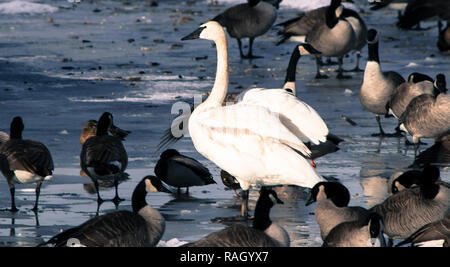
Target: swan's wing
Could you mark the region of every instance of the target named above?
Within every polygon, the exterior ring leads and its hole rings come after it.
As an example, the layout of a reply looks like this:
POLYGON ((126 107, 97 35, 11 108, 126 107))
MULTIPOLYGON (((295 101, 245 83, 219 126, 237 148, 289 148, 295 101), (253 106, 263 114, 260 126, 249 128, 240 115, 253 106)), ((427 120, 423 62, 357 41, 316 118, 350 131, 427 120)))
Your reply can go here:
POLYGON ((257 105, 248 105, 244 103, 235 104, 235 105, 216 107, 198 112, 196 121, 200 124, 207 135, 214 135, 216 131, 226 138, 237 138, 241 135, 253 136, 267 142, 276 142, 284 144, 294 149, 309 158, 312 153, 303 142, 294 134, 290 131, 283 120, 285 120, 276 113, 272 112, 268 109, 257 105))
POLYGON ((310 141, 316 145, 321 142, 325 142, 328 131, 327 125, 325 123, 318 113, 310 106, 285 90, 281 89, 266 89, 256 88, 245 91, 238 96, 238 100, 241 104, 262 106, 270 110, 271 112, 278 113, 283 124, 293 133, 304 142, 310 141))

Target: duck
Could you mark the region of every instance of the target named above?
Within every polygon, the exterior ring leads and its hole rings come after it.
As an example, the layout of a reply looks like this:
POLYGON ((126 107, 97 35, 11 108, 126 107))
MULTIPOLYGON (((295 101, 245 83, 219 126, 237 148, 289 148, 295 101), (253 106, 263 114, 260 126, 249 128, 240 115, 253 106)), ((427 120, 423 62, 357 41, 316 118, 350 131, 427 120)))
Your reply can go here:
POLYGON ((119 203, 124 200, 120 198, 118 194, 118 185, 120 180, 127 179, 129 175, 125 172, 128 162, 128 156, 120 138, 115 136, 108 135, 109 130, 113 124, 113 118, 112 114, 108 112, 104 112, 98 120, 96 135, 86 139, 82 146, 82 149, 80 155, 80 163, 81 169, 93 180, 97 193, 97 201, 99 204, 104 201, 101 197, 99 191, 99 181, 104 180, 113 181, 115 189, 115 197, 111 200, 115 203, 119 203))
POLYGON ((371 135, 374 136, 388 137, 393 136, 401 136, 400 132, 393 134, 389 134, 385 133, 381 125, 380 119, 380 115, 387 115, 389 111, 388 104, 397 87, 401 84, 405 82, 404 78, 398 73, 394 71, 382 72, 378 52, 379 37, 377 30, 373 29, 369 29, 367 35, 368 50, 369 56, 365 69, 362 85, 361 84, 359 95, 360 101, 363 107, 374 114, 379 128, 379 133, 371 135))
POLYGON ((65 230, 37 246, 50 246, 61 247, 70 246, 93 247, 155 247, 164 233, 165 229, 165 219, 158 210, 150 206, 146 201, 146 197, 147 193, 165 190, 160 181, 156 176, 145 176, 136 186, 132 195, 132 211, 124 210, 113 211, 90 219, 78 226, 65 230))
POLYGON ((429 223, 442 219, 449 211, 449 206, 450 188, 437 182, 439 178, 440 174, 439 168, 435 166, 426 166, 422 172, 421 181, 418 186, 413 186, 407 189, 402 190, 390 196, 381 203, 376 205, 369 209, 381 216, 383 224, 383 231, 389 238, 389 246, 392 246, 394 239, 404 239, 411 235, 421 227, 429 223))
MULTIPOLYGON (((306 42, 322 53, 321 56, 333 57, 337 57, 339 65, 337 79, 350 78, 343 75, 343 56, 353 49, 356 41, 356 37, 352 25, 345 19, 341 17, 344 8, 341 5, 341 0, 332 0, 330 6, 327 7, 325 18, 325 23, 317 23, 314 27, 306 36, 306 42)), ((320 74, 320 66, 319 62, 320 58, 316 55, 316 62, 317 70, 316 79, 327 78, 327 76, 320 74)))
POLYGON ((41 186, 43 181, 51 178, 54 170, 54 165, 51 153, 47 147, 42 142, 31 140, 23 140, 22 134, 25 127, 21 116, 14 117, 10 125, 10 132, 8 140, 6 134, 4 142, 0 146, 0 165, 1 171, 7 182, 10 190, 11 202, 11 212, 17 212, 18 210, 15 204, 15 184, 29 184, 36 183, 35 195, 36 193, 35 203, 32 211, 37 212, 41 186))
POLYGON ((436 247, 450 247, 450 215, 447 215, 442 219, 425 225, 419 229, 414 233, 410 236, 404 240, 395 245, 398 247, 408 244, 410 244, 413 246, 418 246, 425 247, 429 246, 436 247))
POLYGON ((240 103, 222 106, 228 87, 228 56, 226 35, 220 24, 214 21, 207 21, 196 30, 181 40, 202 39, 215 41, 217 52, 217 66, 215 82, 210 94, 206 100, 195 108, 189 119, 188 127, 190 136, 196 150, 206 158, 210 160, 220 168, 228 172, 238 180, 243 191, 243 200, 241 208, 242 217, 248 217, 248 191, 251 186, 265 186, 285 184, 297 185, 310 188, 318 182, 326 180, 314 171, 314 168, 307 162, 311 152, 305 145, 288 127, 287 122, 265 107, 240 103))
POLYGON ((166 149, 161 155, 155 167, 154 171, 157 177, 167 184, 178 188, 178 194, 180 194, 180 187, 186 187, 186 194, 189 194, 189 187, 196 186, 202 186, 212 184, 216 184, 211 174, 207 168, 195 159, 183 155, 174 149, 166 149))
POLYGON ((372 212, 367 216, 358 220, 344 222, 339 224, 331 230, 323 242, 322 247, 382 247, 386 246, 382 231, 383 227, 381 217, 376 213, 372 212))
POLYGON ((320 229, 322 240, 325 240, 332 229, 343 222, 361 220, 367 217, 369 213, 367 209, 357 206, 348 206, 350 199, 350 194, 347 188, 343 185, 337 182, 319 182, 311 189, 310 196, 305 205, 308 206, 317 201, 317 204, 315 210, 315 217, 320 229))
POLYGON ((261 188, 259 197, 256 204, 253 223, 252 227, 236 223, 233 224, 220 231, 214 232, 196 241, 183 245, 183 247, 288 247, 290 244, 290 239, 288 233, 284 228, 270 220, 270 209, 276 204, 283 204, 274 190, 263 186, 261 188))
MULTIPOLYGON (((87 138, 91 137, 96 135, 97 127, 97 123, 99 123, 95 120, 88 120, 88 121, 84 123, 82 127, 82 131, 80 135, 80 144, 83 145, 87 138)), ((130 131, 121 129, 112 124, 110 128, 108 130, 111 134, 113 136, 119 137, 123 142, 127 136, 132 132, 130 131)))
POLYGON ((429 94, 423 94, 416 97, 409 103, 405 111, 400 118, 400 129, 412 136, 414 145, 414 155, 417 156, 417 153, 420 142, 420 138, 434 138, 435 140, 439 140, 450 133, 450 126, 447 121, 450 121, 450 109, 448 108, 450 104, 450 95, 444 93, 440 93, 436 96, 429 94))
POLYGON ((433 94, 434 88, 433 84, 434 82, 430 76, 415 72, 409 75, 408 80, 398 86, 395 90, 391 98, 388 102, 389 111, 388 113, 392 115, 397 119, 401 117, 407 106, 413 98, 422 94, 433 94))
POLYGON ((240 57, 243 59, 251 59, 259 57, 252 54, 253 43, 255 38, 264 34, 271 28, 277 17, 277 10, 275 6, 264 1, 258 0, 249 0, 245 3, 236 5, 229 8, 212 19, 212 20, 217 22, 221 25, 226 28, 229 35, 237 40, 239 49, 240 57), (242 51, 242 38, 249 38, 249 45, 248 54, 244 55, 242 51))

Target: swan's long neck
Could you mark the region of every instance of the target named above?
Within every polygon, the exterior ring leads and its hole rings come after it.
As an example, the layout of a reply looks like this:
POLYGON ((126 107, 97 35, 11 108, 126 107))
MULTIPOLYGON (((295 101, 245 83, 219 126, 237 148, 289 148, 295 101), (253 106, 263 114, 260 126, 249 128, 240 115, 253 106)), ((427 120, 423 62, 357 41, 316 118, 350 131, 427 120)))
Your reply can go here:
POLYGON ((224 33, 222 38, 218 38, 215 42, 217 50, 217 67, 215 80, 214 85, 209 96, 203 105, 206 106, 221 106, 226 96, 228 84, 228 58, 227 43, 226 38, 224 33))

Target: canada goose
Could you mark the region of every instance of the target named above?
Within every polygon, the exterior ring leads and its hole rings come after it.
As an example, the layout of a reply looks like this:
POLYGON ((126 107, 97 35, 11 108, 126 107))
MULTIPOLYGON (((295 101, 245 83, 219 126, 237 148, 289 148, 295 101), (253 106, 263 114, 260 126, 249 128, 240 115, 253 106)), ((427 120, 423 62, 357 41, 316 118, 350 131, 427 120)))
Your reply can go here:
POLYGON ((168 149, 162 153, 155 167, 154 171, 157 177, 167 184, 178 188, 178 193, 180 193, 180 187, 187 187, 186 194, 189 194, 189 187, 194 186, 200 186, 217 183, 213 179, 211 174, 208 169, 195 159, 181 155, 176 149, 168 149))
POLYGON ((447 23, 446 28, 442 29, 443 26, 441 21, 439 19, 438 24, 438 31, 439 31, 437 44, 436 44, 438 48, 441 52, 450 52, 450 29, 448 21, 447 23))
POLYGON ((22 133, 24 129, 24 125, 21 117, 14 117, 10 126, 10 135, 7 141, 0 145, 0 165, 1 171, 8 183, 10 189, 11 199, 11 212, 17 212, 18 210, 15 204, 15 184, 25 184, 36 183, 36 197, 35 204, 32 210, 36 212, 38 209, 38 203, 41 185, 44 180, 52 175, 54 168, 52 157, 49 151, 45 145, 39 142, 31 140, 22 140, 22 133))
POLYGON ((223 170, 222 169, 220 173, 221 179, 222 181, 225 186, 233 190, 235 194, 236 198, 240 198, 240 196, 237 192, 236 190, 241 188, 239 183, 238 180, 227 172, 223 170))
POLYGON ((146 193, 164 190, 159 179, 154 176, 146 176, 138 183, 133 192, 132 197, 132 211, 123 210, 110 212, 93 218, 76 227, 68 229, 63 232, 58 234, 47 241, 38 246, 52 245, 58 247, 71 246, 72 241, 76 246, 95 247, 131 247, 156 246, 165 231, 165 220, 159 212, 146 203, 146 193))
POLYGON ((347 207, 350 200, 350 194, 347 188, 343 185, 337 182, 320 182, 311 189, 310 197, 306 203, 307 206, 314 202, 318 202, 315 209, 315 217, 320 229, 322 240, 324 240, 332 229, 339 224, 343 222, 358 220, 364 219, 369 213, 366 209, 358 206, 347 207))
POLYGON ((396 247, 411 243, 412 245, 425 246, 433 246, 450 247, 450 215, 448 215, 442 219, 425 225, 418 230, 410 236, 396 245, 396 247))
POLYGON ((437 140, 450 133, 450 110, 448 107, 450 106, 450 95, 441 93, 436 96, 429 94, 423 94, 416 97, 409 103, 405 111, 400 119, 400 129, 408 133, 412 136, 415 147, 415 156, 417 155, 417 151, 419 146, 420 138, 433 138, 437 140))
POLYGON ((240 57, 248 59, 257 58, 252 52, 253 42, 255 38, 264 34, 269 30, 275 21, 277 16, 277 10, 273 5, 263 1, 257 0, 248 0, 247 3, 239 4, 229 8, 222 13, 213 18, 212 21, 215 21, 227 29, 228 34, 233 38, 236 38, 239 46, 240 57), (244 55, 242 51, 242 45, 241 38, 249 38, 249 47, 248 54, 244 55))
POLYGON ((367 37, 369 56, 364 73, 363 82, 359 94, 360 101, 363 107, 374 114, 377 121, 380 133, 378 134, 374 134, 371 136, 398 136, 399 132, 395 135, 387 134, 383 131, 380 120, 380 115, 384 115, 388 114, 388 103, 397 87, 405 81, 399 73, 391 71, 382 73, 378 53, 378 32, 374 29, 370 29, 368 32, 367 37))
POLYGON ((185 247, 288 247, 290 244, 290 239, 288 234, 285 229, 274 223, 270 219, 270 209, 277 203, 283 203, 278 197, 275 191, 262 186, 260 191, 260 195, 256 204, 253 223, 253 227, 249 227, 241 224, 234 224, 222 230, 210 234, 197 241, 183 245, 185 247))
MULTIPOLYGON (((330 6, 327 7, 325 18, 325 23, 317 23, 314 27, 306 36, 306 42, 312 45, 316 49, 322 53, 322 56, 333 57, 337 57, 339 65, 337 78, 348 78, 343 75, 343 70, 342 66, 343 62, 343 56, 353 49, 356 41, 355 33, 351 24, 346 20, 340 16, 343 11, 343 7, 340 5, 342 0, 332 0, 330 6)), ((316 78, 326 78, 326 76, 320 74, 319 62, 319 58, 316 54, 316 61, 317 71, 316 78)))
POLYGON ((108 131, 113 123, 113 118, 112 114, 108 112, 104 112, 98 121, 96 135, 88 138, 84 142, 80 156, 80 161, 81 169, 93 180, 97 193, 97 202, 102 204, 103 200, 100 196, 98 180, 107 180, 114 181, 115 191, 114 203, 118 203, 123 200, 118 195, 118 187, 119 181, 129 176, 125 172, 128 162, 128 155, 119 137, 112 136, 108 135, 108 131))
POLYGON ((310 151, 296 135, 290 131, 286 124, 276 114, 261 106, 251 105, 240 103, 232 105, 221 106, 226 95, 228 84, 228 57, 226 35, 219 23, 210 21, 202 25, 196 31, 181 39, 185 40, 201 38, 215 41, 217 52, 217 66, 215 82, 210 95, 204 102, 195 108, 189 119, 189 131, 193 144, 198 152, 235 177, 239 182, 244 191, 241 215, 247 216, 248 190, 251 185, 272 185, 289 184, 310 187, 323 180, 310 165, 305 157, 309 157, 310 151))
POLYGON ((438 168, 434 166, 427 166, 422 172, 422 180, 419 186, 414 186, 408 189, 404 189, 389 197, 383 202, 374 206, 369 210, 377 213, 382 217, 383 223, 383 231, 389 237, 390 245, 393 239, 397 239, 406 238, 426 224, 442 219, 449 211, 449 205, 450 189, 446 186, 436 182, 439 178, 440 173, 438 168))
POLYGON ((369 215, 358 220, 343 222, 332 229, 324 240, 323 247, 384 247, 385 243, 382 231, 382 221, 380 216, 375 213, 370 213, 369 215))
POLYGON ((277 43, 278 46, 283 43, 290 38, 296 36, 305 36, 312 30, 313 30, 316 25, 320 23, 325 23, 325 19, 326 13, 328 6, 322 7, 298 14, 298 16, 294 18, 283 22, 274 26, 281 26, 284 28, 277 32, 281 39, 277 43))
MULTIPOLYGON (((288 39, 295 36, 305 36, 318 25, 325 24, 326 18, 326 14, 328 6, 325 6, 309 11, 301 13, 295 18, 276 25, 277 26, 283 26, 283 30, 277 31, 281 38, 277 45, 283 43, 288 39)), ((356 52, 357 61, 356 66, 352 71, 361 71, 359 68, 360 51, 366 44, 367 27, 364 21, 356 11, 343 7, 342 14, 340 9, 336 9, 336 16, 339 17, 345 18, 351 25, 355 34, 356 40, 354 44, 354 49, 356 52)))
MULTIPOLYGON (((82 131, 80 137, 80 144, 83 145, 87 138, 91 137, 96 135, 97 127, 97 121, 95 120, 89 120, 83 124, 82 131)), ((129 131, 120 129, 113 124, 108 130, 111 134, 113 136, 119 137, 122 141, 126 139, 124 138, 132 132, 129 131)))
POLYGON ((422 94, 433 94, 434 82, 432 78, 426 75, 417 72, 410 74, 407 81, 401 84, 395 89, 393 94, 391 98, 388 102, 389 110, 389 114, 393 114, 396 118, 400 118, 406 108, 413 98, 422 94))

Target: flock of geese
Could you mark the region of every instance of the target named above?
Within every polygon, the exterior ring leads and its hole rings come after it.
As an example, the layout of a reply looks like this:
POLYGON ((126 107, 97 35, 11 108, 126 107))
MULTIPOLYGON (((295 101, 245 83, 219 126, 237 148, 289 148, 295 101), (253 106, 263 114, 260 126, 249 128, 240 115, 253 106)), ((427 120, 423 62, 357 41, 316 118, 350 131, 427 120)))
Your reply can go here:
MULTIPOLYGON (((317 78, 324 78, 320 73, 321 57, 337 57, 339 63, 338 78, 343 78, 342 57, 351 50, 360 51, 367 43, 369 55, 360 92, 361 105, 375 115, 380 131, 377 135, 387 136, 380 123, 380 115, 394 115, 398 120, 397 136, 403 130, 412 136, 416 151, 421 138, 434 138, 438 142, 450 134, 450 96, 446 94, 445 75, 437 74, 435 79, 420 73, 412 73, 407 81, 395 71, 382 72, 378 51, 379 35, 375 29, 368 29, 356 11, 344 9, 340 0, 332 0, 329 6, 310 11, 281 24, 281 43, 294 36, 306 35, 306 42, 295 46, 288 65, 285 83, 280 89, 253 88, 238 94, 233 105, 223 105, 227 94, 229 73, 227 39, 224 26, 231 38, 237 38, 241 58, 254 58, 252 47, 254 39, 268 31, 276 19, 276 8, 269 3, 249 0, 248 3, 232 7, 201 26, 181 40, 206 39, 214 42, 217 52, 217 68, 214 84, 207 99, 195 108, 189 118, 188 128, 195 150, 219 167, 224 184, 235 190, 242 188, 241 218, 248 219, 248 194, 250 187, 260 187, 260 194, 255 208, 252 227, 234 223, 220 231, 212 233, 199 240, 183 245, 188 247, 203 246, 290 246, 290 240, 287 231, 270 220, 270 211, 273 205, 282 203, 272 186, 289 185, 312 189, 306 205, 316 203, 315 214, 324 246, 393 246, 393 239, 403 239, 398 245, 439 240, 439 246, 448 246, 450 234, 449 208, 450 186, 441 180, 439 167, 428 165, 421 170, 407 171, 391 182, 391 196, 369 209, 349 206, 350 194, 345 186, 337 182, 328 181, 317 172, 313 159, 337 150, 340 138, 332 134, 319 114, 311 106, 297 98, 295 86, 296 65, 302 55, 315 55, 317 65, 317 78), (249 38, 249 52, 243 55, 241 38, 249 38), (386 245, 385 236, 390 240, 386 245)), ((181 193, 180 188, 187 188, 215 183, 209 170, 196 160, 185 156, 173 149, 168 149, 161 154, 154 170, 155 174, 144 177, 136 186, 132 195, 132 211, 116 211, 92 218, 79 226, 64 231, 39 245, 68 246, 156 246, 165 231, 165 221, 162 215, 145 201, 147 193, 157 191, 181 193)), ((122 142, 129 132, 114 126, 112 113, 104 112, 97 121, 91 120, 84 125, 80 139, 81 146, 80 165, 83 173, 92 179, 96 189, 98 204, 103 202, 99 190, 99 182, 111 181, 115 188, 114 204, 122 201, 117 192, 119 182, 128 179, 127 169, 128 155, 122 142)), ((21 117, 15 117, 10 124, 10 134, 0 133, 0 168, 8 183, 11 194, 11 212, 17 211, 14 199, 15 184, 37 183, 34 210, 37 211, 41 183, 54 172, 53 160, 49 151, 41 142, 21 139, 24 126, 21 117)))

